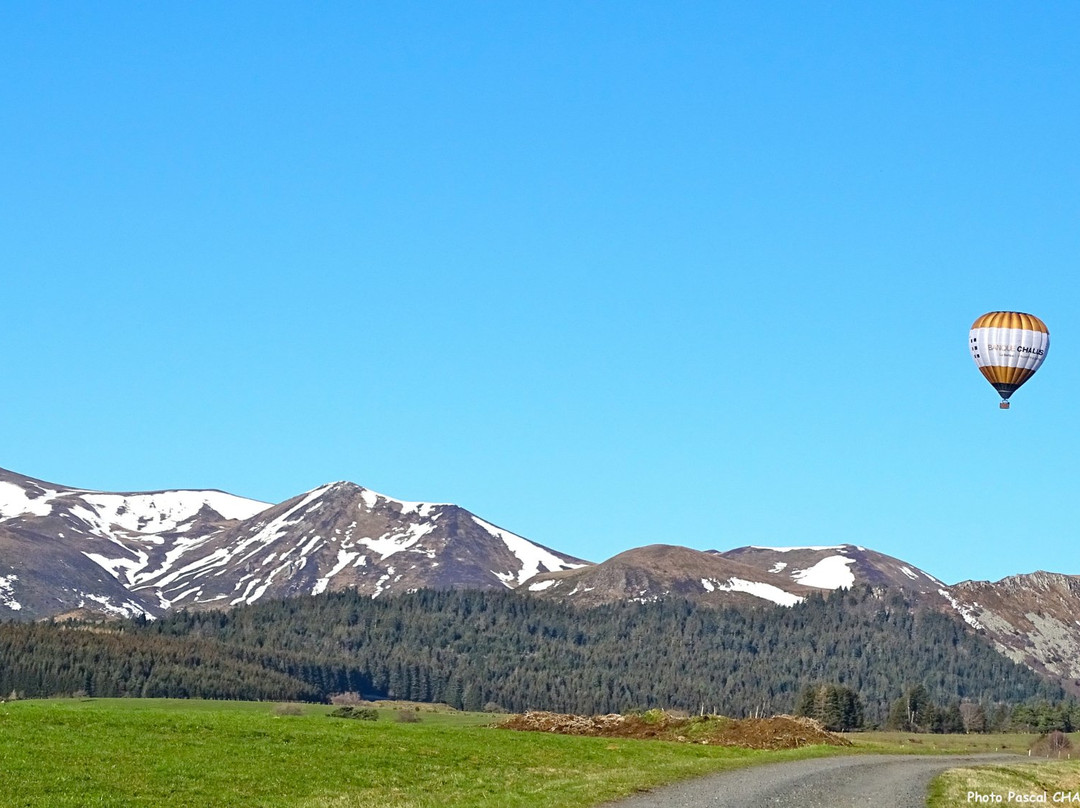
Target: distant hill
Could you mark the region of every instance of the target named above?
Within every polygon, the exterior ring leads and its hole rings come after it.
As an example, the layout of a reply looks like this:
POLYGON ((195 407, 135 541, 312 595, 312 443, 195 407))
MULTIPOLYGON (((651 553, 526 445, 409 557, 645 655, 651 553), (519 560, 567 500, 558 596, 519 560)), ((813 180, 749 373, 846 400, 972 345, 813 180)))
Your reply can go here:
POLYGON ((779 580, 768 572, 721 555, 670 545, 651 545, 621 553, 602 563, 570 570, 537 575, 525 584, 524 589, 535 597, 566 602, 579 606, 592 606, 621 602, 649 603, 665 599, 683 598, 709 606, 741 605, 746 606, 759 605, 763 602, 791 606, 820 589, 787 580, 779 580))

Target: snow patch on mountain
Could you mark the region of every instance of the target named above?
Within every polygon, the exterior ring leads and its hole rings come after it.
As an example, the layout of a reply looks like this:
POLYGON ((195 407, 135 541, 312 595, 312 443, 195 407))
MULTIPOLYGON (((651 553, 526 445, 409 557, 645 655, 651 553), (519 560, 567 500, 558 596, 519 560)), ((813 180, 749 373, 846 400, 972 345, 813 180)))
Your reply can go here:
POLYGON ((83 494, 78 498, 95 508, 98 516, 108 526, 114 525, 132 533, 147 533, 154 534, 182 530, 183 523, 190 521, 205 507, 209 507, 224 518, 241 520, 249 518, 269 507, 267 503, 258 502, 215 491, 189 491, 185 490, 126 495, 122 494, 92 493, 83 494))
POLYGON ((247 519, 267 508, 269 504, 216 491, 178 490, 136 494, 116 494, 75 490, 61 491, 36 486, 29 488, 5 481, 0 483, 0 521, 21 516, 49 516, 60 503, 69 503, 70 510, 100 532, 107 533, 115 526, 130 533, 158 533, 178 530, 183 523, 192 519, 207 505, 225 519, 247 519))
POLYGON ((958 612, 965 622, 977 630, 985 629, 983 624, 977 619, 973 608, 967 605, 961 603, 945 589, 939 589, 938 591, 953 607, 958 612))
POLYGON ((53 507, 52 503, 59 492, 49 489, 40 489, 41 495, 34 497, 29 496, 27 490, 18 485, 5 481, 0 483, 0 522, 25 515, 40 516, 47 516, 52 513, 53 507))
POLYGON ((129 599, 117 605, 108 597, 82 592, 77 593, 81 599, 78 605, 79 608, 86 608, 86 600, 97 604, 98 608, 107 613, 122 618, 133 618, 141 615, 152 620, 156 617, 143 606, 129 599))
POLYGON ((416 545, 425 536, 435 529, 435 523, 419 523, 409 525, 404 532, 388 533, 376 538, 361 537, 356 541, 380 555, 380 560, 384 560, 392 555, 409 549, 416 545))
MULTIPOLYGON (((205 574, 216 567, 224 567, 232 557, 227 549, 219 548, 209 555, 201 557, 169 573, 159 580, 153 581, 152 586, 163 588, 172 583, 182 575, 199 570, 196 576, 205 574)), ((152 580, 154 576, 147 576, 152 580)))
POLYGON ((270 545, 286 534, 292 526, 302 521, 306 512, 316 509, 322 504, 316 501, 334 485, 330 484, 315 489, 309 492, 296 504, 279 516, 264 524, 258 524, 250 529, 254 535, 238 543, 232 553, 226 552, 222 564, 227 563, 232 557, 243 561, 270 545), (247 550, 247 556, 243 555, 247 550))
MULTIPOLYGON (((702 580, 703 585, 710 582, 718 591, 740 592, 764 599, 780 605, 789 607, 802 602, 802 598, 770 584, 732 577, 727 582, 723 582, 702 580)), ((713 591, 710 587, 706 586, 707 591, 713 591)))
POLYGON ((121 572, 124 572, 123 581, 130 584, 136 573, 147 564, 147 554, 139 551, 136 558, 111 558, 98 554, 83 551, 83 555, 96 563, 110 573, 114 578, 121 579, 121 572))
POLYGON ((851 588, 855 582, 855 577, 850 567, 856 560, 839 554, 822 559, 809 568, 791 573, 791 577, 798 582, 808 586, 823 589, 834 590, 842 588, 851 588))
POLYGON ((251 581, 241 597, 230 601, 231 605, 236 605, 241 602, 251 605, 261 598, 272 583, 275 577, 283 571, 291 567, 298 569, 302 568, 306 561, 306 557, 302 557, 294 561, 290 561, 282 564, 270 572, 265 579, 256 578, 251 581))
MULTIPOLYGON (((424 518, 428 518, 436 508, 449 507, 445 504, 405 501, 367 489, 363 489, 360 494, 362 501, 369 511, 375 510, 380 501, 397 505, 402 515, 415 513, 424 518)), ((349 483, 337 483, 336 485, 349 483)))
MULTIPOLYGON (((165 586, 177 577, 181 571, 169 574, 173 567, 178 561, 209 540, 209 537, 197 538, 191 538, 179 536, 174 543, 172 548, 166 552, 165 557, 160 566, 153 570, 146 570, 145 566, 137 569, 132 568, 128 572, 128 579, 130 584, 138 588, 140 585, 157 578, 156 586, 165 586)), ((97 562, 105 566, 103 561, 97 562)))
POLYGON ((493 573, 509 587, 521 584, 543 571, 550 572, 579 568, 586 565, 567 562, 548 550, 521 537, 490 524, 475 516, 471 516, 475 523, 492 535, 502 540, 506 547, 523 565, 517 573, 493 573))
POLYGON ((785 553, 795 551, 814 551, 841 550, 845 549, 846 545, 828 546, 803 546, 781 547, 772 547, 751 545, 749 549, 763 550, 781 553, 785 553))
MULTIPOLYGON (((37 485, 20 485, 0 481, 0 513, 3 517, 60 515, 74 530, 107 541, 113 552, 82 551, 82 555, 99 566, 130 589, 152 578, 162 578, 177 561, 206 539, 186 539, 183 535, 208 508, 223 519, 247 519, 266 509, 269 504, 217 491, 180 490, 130 494, 117 494, 70 489, 58 490, 37 485), (159 569, 149 570, 150 554, 139 547, 164 544, 168 533, 172 545, 159 569)), ((132 600, 119 605, 99 600, 102 596, 80 593, 84 600, 88 599, 110 614, 124 617, 146 612, 132 600)))
POLYGON ((22 609, 22 605, 15 599, 13 589, 13 582, 18 580, 18 576, 14 574, 10 574, 5 576, 0 576, 0 605, 14 611, 18 611, 22 609))
POLYGON ((360 555, 358 552, 352 552, 347 550, 339 549, 337 555, 337 561, 332 569, 325 576, 318 579, 312 589, 312 595, 318 595, 325 591, 330 581, 330 579, 342 571, 360 555))

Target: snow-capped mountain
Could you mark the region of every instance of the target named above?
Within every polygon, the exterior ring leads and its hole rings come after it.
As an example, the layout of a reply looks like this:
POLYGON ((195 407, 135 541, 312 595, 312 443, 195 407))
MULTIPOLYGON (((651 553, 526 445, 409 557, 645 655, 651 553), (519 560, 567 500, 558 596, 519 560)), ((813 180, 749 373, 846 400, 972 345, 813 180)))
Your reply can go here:
POLYGON ((186 550, 197 547, 217 533, 269 507, 263 503, 214 490, 113 493, 82 490, 40 481, 0 469, 0 616, 34 618, 81 610, 118 616, 157 615, 156 602, 130 590, 151 571, 171 563, 186 550))
POLYGON ((136 593, 153 592, 162 608, 238 605, 265 597, 278 598, 351 588, 374 597, 384 592, 400 592, 424 588, 512 588, 538 573, 581 566, 588 562, 548 549, 493 525, 455 505, 400 501, 346 481, 320 487, 215 533, 172 563, 131 582, 136 593))
POLYGON ((571 568, 588 563, 541 546, 491 524, 454 505, 404 502, 346 482, 328 484, 275 506, 217 491, 169 491, 117 494, 68 488, 0 470, 0 616, 30 619, 80 610, 122 616, 157 615, 173 607, 199 608, 218 607, 351 587, 373 596, 423 587, 514 587, 537 573, 571 568))
POLYGON ((633 549, 595 565, 548 548, 492 524, 455 505, 401 501, 348 482, 330 483, 274 506, 212 489, 109 494, 57 485, 0 469, 0 619, 35 619, 71 613, 153 617, 173 608, 224 608, 258 601, 353 588, 372 597, 422 588, 511 588, 530 596, 563 600, 576 605, 683 598, 711 606, 794 605, 813 593, 866 585, 879 591, 900 593, 913 605, 953 613, 994 642, 1002 653, 1080 692, 1080 577, 1043 572, 1009 577, 996 583, 968 581, 951 586, 900 560, 853 544, 819 547, 741 547, 721 552, 662 545, 633 549))
POLYGON ((708 551, 721 557, 751 566, 770 575, 769 582, 782 588, 796 584, 820 590, 831 590, 864 586, 900 592, 915 603, 940 607, 948 602, 942 591, 948 586, 928 573, 896 558, 857 545, 845 544, 834 546, 785 547, 776 548, 752 546, 736 548, 725 552, 708 551))
POLYGON ((769 602, 790 606, 802 600, 814 588, 785 580, 776 580, 767 572, 717 554, 672 545, 652 545, 627 551, 599 564, 569 571, 541 574, 526 582, 524 589, 534 596, 565 601, 584 607, 616 602, 653 602, 667 598, 683 598, 714 606, 769 602))
POLYGON ((811 594, 864 585, 901 592, 915 603, 940 607, 948 604, 945 584, 927 573, 897 559, 854 545, 773 548, 742 547, 724 552, 694 550, 683 547, 654 545, 625 552, 595 566, 566 572, 540 575, 526 583, 525 590, 541 597, 563 599, 584 605, 627 600, 646 602, 676 596, 711 605, 762 602, 791 606, 811 594))

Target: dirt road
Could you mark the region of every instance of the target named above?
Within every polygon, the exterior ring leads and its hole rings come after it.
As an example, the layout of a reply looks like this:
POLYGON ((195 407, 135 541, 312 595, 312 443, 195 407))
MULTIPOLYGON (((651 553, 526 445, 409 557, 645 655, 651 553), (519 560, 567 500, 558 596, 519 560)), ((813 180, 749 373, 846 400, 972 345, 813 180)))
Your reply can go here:
POLYGON ((850 806, 886 808, 925 808, 928 785, 936 775, 950 768, 1020 759, 1014 756, 986 755, 953 756, 861 755, 857 756, 814 759, 746 768, 685 782, 608 804, 608 808, 846 808, 850 806))

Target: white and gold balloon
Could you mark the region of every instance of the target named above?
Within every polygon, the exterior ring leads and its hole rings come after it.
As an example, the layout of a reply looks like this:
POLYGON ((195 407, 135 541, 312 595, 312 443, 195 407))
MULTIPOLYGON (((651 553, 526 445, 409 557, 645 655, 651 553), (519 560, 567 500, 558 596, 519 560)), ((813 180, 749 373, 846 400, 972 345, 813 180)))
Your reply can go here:
POLYGON ((1008 409, 1010 396, 1037 371, 1045 359, 1049 348, 1049 332, 1044 322, 1034 315, 1012 311, 994 311, 981 316, 973 323, 969 335, 969 348, 979 370, 1002 398, 1001 409, 1008 409))

